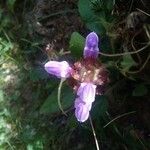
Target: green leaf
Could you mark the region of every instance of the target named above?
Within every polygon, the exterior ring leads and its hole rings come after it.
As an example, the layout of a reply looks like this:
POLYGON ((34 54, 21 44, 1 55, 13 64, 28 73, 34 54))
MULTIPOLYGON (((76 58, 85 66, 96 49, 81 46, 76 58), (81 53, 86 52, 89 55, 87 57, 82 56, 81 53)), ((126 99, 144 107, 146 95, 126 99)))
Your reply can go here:
POLYGON ((105 33, 103 25, 100 23, 99 18, 104 13, 101 13, 99 17, 94 14, 94 12, 91 7, 91 2, 88 0, 79 0, 78 5, 79 12, 82 18, 85 22, 87 26, 87 29, 88 27, 91 31, 95 31, 97 33, 103 34, 104 31, 105 33))
MULTIPOLYGON (((93 2, 92 2, 89 0, 79 0, 78 5, 79 12, 83 20, 86 24, 87 28, 88 28, 92 31, 94 31, 99 34, 103 35, 105 34, 107 30, 109 30, 113 23, 112 22, 114 18, 109 16, 111 16, 111 14, 110 14, 106 16, 106 14, 107 10, 100 9, 98 12, 94 12, 94 8, 92 8, 93 2)), ((108 7, 110 8, 111 3, 109 3, 108 7)), ((102 6, 101 2, 98 2, 98 4, 100 3, 101 5, 99 6, 102 6)), ((95 7, 94 5, 93 7, 95 7)), ((107 6, 107 3, 106 4, 107 6)))
POLYGON ((136 86, 132 93, 133 96, 143 96, 147 94, 148 92, 148 91, 147 87, 143 84, 140 84, 136 86))
POLYGON ((7 41, 1 38, 0 39, 0 56, 4 55, 5 53, 13 48, 13 45, 7 41))
MULTIPOLYGON (((60 112, 60 111, 57 100, 57 89, 55 89, 46 100, 42 106, 41 107, 40 112, 43 113, 48 114, 46 113, 50 114, 60 112)), ((61 101, 62 107, 64 110, 72 105, 73 101, 74 101, 74 97, 73 92, 67 85, 64 85, 61 91, 61 101)))
POLYGON ((95 101, 96 101, 94 106, 93 104, 92 112, 92 117, 93 115, 92 119, 93 118, 99 119, 105 117, 108 106, 108 102, 105 96, 97 96, 95 101))
POLYGON ((9 9, 13 12, 14 7, 16 0, 7 0, 7 4, 9 9))
POLYGON ((71 130, 73 130, 77 127, 78 123, 76 118, 74 114, 72 116, 68 118, 67 122, 66 127, 67 128, 71 130))
POLYGON ((125 55, 124 54, 123 59, 121 63, 121 67, 122 67, 124 71, 128 71, 131 67, 136 65, 136 63, 131 56, 132 55, 125 55))
POLYGON ((91 6, 91 4, 90 0, 79 0, 78 3, 78 9, 80 14, 84 21, 91 21, 89 22, 94 21, 95 16, 93 11, 92 10, 90 6, 91 6))
POLYGON ((30 80, 35 81, 36 81, 48 78, 48 75, 43 68, 37 67, 35 68, 31 68, 31 71, 30 69, 29 74, 30 80))
POLYGON ((4 95, 3 90, 0 90, 0 102, 3 102, 4 100, 4 95))
POLYGON ((112 0, 107 0, 109 1, 105 1, 107 9, 107 10, 111 12, 113 9, 114 5, 114 1, 112 0))
POLYGON ((73 32, 71 36, 70 43, 68 44, 70 44, 69 48, 72 54, 73 55, 78 58, 82 56, 84 47, 85 40, 86 39, 77 32, 73 32))
POLYGON ((103 24, 99 22, 101 21, 97 22, 87 22, 86 26, 87 24, 87 28, 88 28, 92 31, 96 31, 94 32, 98 33, 102 35, 104 32, 105 34, 105 29, 103 25, 101 25, 103 24))

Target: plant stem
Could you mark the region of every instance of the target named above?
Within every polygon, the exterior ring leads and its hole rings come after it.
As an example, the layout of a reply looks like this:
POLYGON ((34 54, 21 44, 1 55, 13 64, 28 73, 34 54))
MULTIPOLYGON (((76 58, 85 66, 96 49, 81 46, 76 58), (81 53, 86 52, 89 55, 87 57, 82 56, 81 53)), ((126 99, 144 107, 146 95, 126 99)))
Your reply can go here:
POLYGON ((138 8, 136 8, 137 10, 150 17, 150 14, 149 14, 146 12, 138 8))
POLYGON ((115 57, 127 55, 130 55, 138 53, 147 48, 150 46, 150 41, 149 44, 148 42, 146 46, 145 44, 145 46, 141 48, 136 51, 128 52, 120 53, 112 54, 108 54, 100 52, 98 53, 101 54, 103 56, 111 57, 115 57))
POLYGON ((68 9, 70 10, 64 10, 54 13, 48 15, 41 18, 38 18, 38 21, 41 21, 49 18, 52 17, 59 15, 63 15, 67 13, 73 13, 77 11, 77 9, 71 9, 73 10, 68 9))
POLYGON ((98 142, 96 135, 96 134, 93 124, 91 117, 90 115, 89 118, 89 119, 92 130, 95 142, 96 148, 98 150, 100 150, 98 142))
POLYGON ((130 111, 132 112, 125 113, 116 117, 106 124, 103 128, 107 127, 107 126, 116 120, 122 117, 126 116, 130 114, 136 113, 136 111, 130 111))
POLYGON ((148 62, 150 58, 150 53, 147 58, 143 64, 140 68, 139 70, 131 71, 126 72, 130 74, 135 74, 140 72, 144 69, 148 62))
MULTIPOLYGON (((112 54, 111 54, 100 52, 98 53, 101 54, 102 56, 111 57, 116 57, 120 56, 129 55, 136 54, 142 51, 150 46, 150 42, 148 42, 145 46, 135 51, 127 52, 120 53, 112 54)), ((71 54, 71 52, 70 51, 66 51, 62 53, 60 54, 62 55, 71 54)))
POLYGON ((65 78, 61 78, 60 85, 59 83, 58 90, 57 98, 58 102, 58 105, 63 114, 67 116, 67 115, 63 109, 61 103, 60 99, 62 86, 64 81, 65 81, 65 78))

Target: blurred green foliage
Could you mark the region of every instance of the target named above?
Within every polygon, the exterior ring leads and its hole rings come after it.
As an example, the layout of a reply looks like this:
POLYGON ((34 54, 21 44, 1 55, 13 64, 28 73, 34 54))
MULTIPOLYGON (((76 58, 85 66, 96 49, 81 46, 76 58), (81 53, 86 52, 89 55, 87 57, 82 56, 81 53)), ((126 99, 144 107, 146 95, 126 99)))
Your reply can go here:
MULTIPOLYGON (((40 111, 42 113, 48 113, 50 115, 52 113, 60 112, 60 110, 58 106, 57 97, 57 89, 54 89, 54 90, 44 103, 41 108, 40 111)), ((61 90, 62 90, 61 99, 62 108, 65 110, 66 109, 72 105, 73 103, 73 101, 74 97, 73 92, 68 86, 64 86, 61 90)))
POLYGON ((83 51, 85 40, 86 39, 77 32, 73 32, 70 39, 69 48, 71 52, 71 53, 73 56, 78 58, 78 60, 81 56, 82 58, 83 51))
POLYGON ((78 4, 79 12, 82 18, 86 24, 89 29, 98 33, 102 35, 106 34, 106 32, 110 30, 112 26, 114 21, 115 21, 115 15, 114 17, 111 13, 113 9, 114 3, 113 5, 114 1, 113 0, 109 0, 105 1, 101 0, 79 0, 78 4))

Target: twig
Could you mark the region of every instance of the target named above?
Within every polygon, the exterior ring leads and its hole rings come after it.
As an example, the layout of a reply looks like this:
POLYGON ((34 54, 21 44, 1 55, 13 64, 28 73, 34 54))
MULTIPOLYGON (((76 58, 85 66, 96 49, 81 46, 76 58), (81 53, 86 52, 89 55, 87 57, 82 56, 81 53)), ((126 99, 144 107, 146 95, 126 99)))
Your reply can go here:
POLYGON ((144 4, 143 0, 140 0, 141 2, 144 6, 145 7, 146 7, 145 2, 144 4))
POLYGON ((10 39, 8 35, 2 27, 2 30, 9 43, 10 44, 12 44, 10 39))
POLYGON ((61 91, 63 83, 65 80, 65 78, 61 78, 61 79, 60 83, 58 87, 58 91, 57 95, 58 105, 63 114, 67 116, 67 115, 63 109, 60 101, 61 91))
POLYGON ((146 25, 144 25, 144 28, 147 36, 150 42, 150 30, 149 32, 146 25))
POLYGON ((74 12, 78 10, 76 9, 70 10, 69 8, 69 10, 65 10, 54 13, 48 15, 41 18, 38 18, 38 21, 41 21, 49 18, 52 17, 63 14, 70 13, 74 13, 74 12))
POLYGON ((136 8, 137 10, 150 17, 150 14, 149 14, 146 12, 138 8, 136 8))
POLYGON ((96 148, 98 150, 100 150, 98 142, 96 135, 96 134, 92 121, 91 116, 89 116, 89 119, 92 130, 95 142, 96 148))
POLYGON ((110 124, 116 120, 120 118, 128 115, 131 114, 135 113, 137 111, 130 111, 132 112, 125 113, 116 117, 109 122, 104 126, 102 127, 105 128, 110 124))
MULTIPOLYGON (((108 57, 116 57, 120 56, 129 55, 136 54, 142 51, 150 46, 150 42, 148 42, 145 46, 135 51, 129 52, 119 53, 113 54, 109 54, 101 52, 99 52, 100 55, 108 57)), ((68 51, 66 51, 60 54, 63 55, 69 54, 72 52, 68 51)))
POLYGON ((129 12, 130 14, 133 4, 133 0, 131 0, 130 9, 129 7, 129 12))
POLYGON ((143 146, 144 150, 149 150, 147 148, 142 141, 142 140, 134 130, 134 134, 137 139, 138 139, 142 146, 143 146))
POLYGON ((136 51, 128 52, 120 53, 112 54, 108 54, 100 52, 98 53, 104 56, 111 57, 115 57, 127 55, 130 55, 138 53, 142 51, 148 47, 150 46, 150 42, 148 42, 146 46, 145 44, 145 46, 141 48, 136 51))
POLYGON ((126 73, 135 74, 141 72, 145 67, 148 62, 150 58, 150 54, 149 54, 146 60, 143 64, 139 70, 133 71, 129 71, 126 73))
MULTIPOLYGON (((131 40, 131 45, 134 51, 136 51, 137 50, 134 45, 133 42, 134 44, 134 40, 136 36, 140 33, 141 33, 141 30, 136 33, 135 34, 131 40)), ((140 55, 138 53, 136 54, 138 59, 139 59, 139 63, 140 65, 142 61, 140 55)))
POLYGON ((64 51, 59 53, 61 55, 66 55, 72 53, 69 51, 64 51))

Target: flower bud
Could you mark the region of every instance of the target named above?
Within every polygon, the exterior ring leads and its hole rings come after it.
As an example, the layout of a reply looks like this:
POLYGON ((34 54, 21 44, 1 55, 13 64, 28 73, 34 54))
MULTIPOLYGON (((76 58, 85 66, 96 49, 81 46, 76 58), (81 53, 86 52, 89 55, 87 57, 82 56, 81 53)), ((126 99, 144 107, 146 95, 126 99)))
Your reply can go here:
POLYGON ((71 75, 70 74, 71 69, 69 65, 66 61, 59 62, 55 61, 50 61, 46 63, 45 66, 44 65, 46 71, 50 74, 57 76, 59 78, 67 78, 71 75))
POLYGON ((95 32, 91 32, 86 38, 86 40, 84 50, 84 58, 86 58, 90 57, 96 59, 98 56, 99 51, 98 44, 99 40, 97 34, 95 32))

